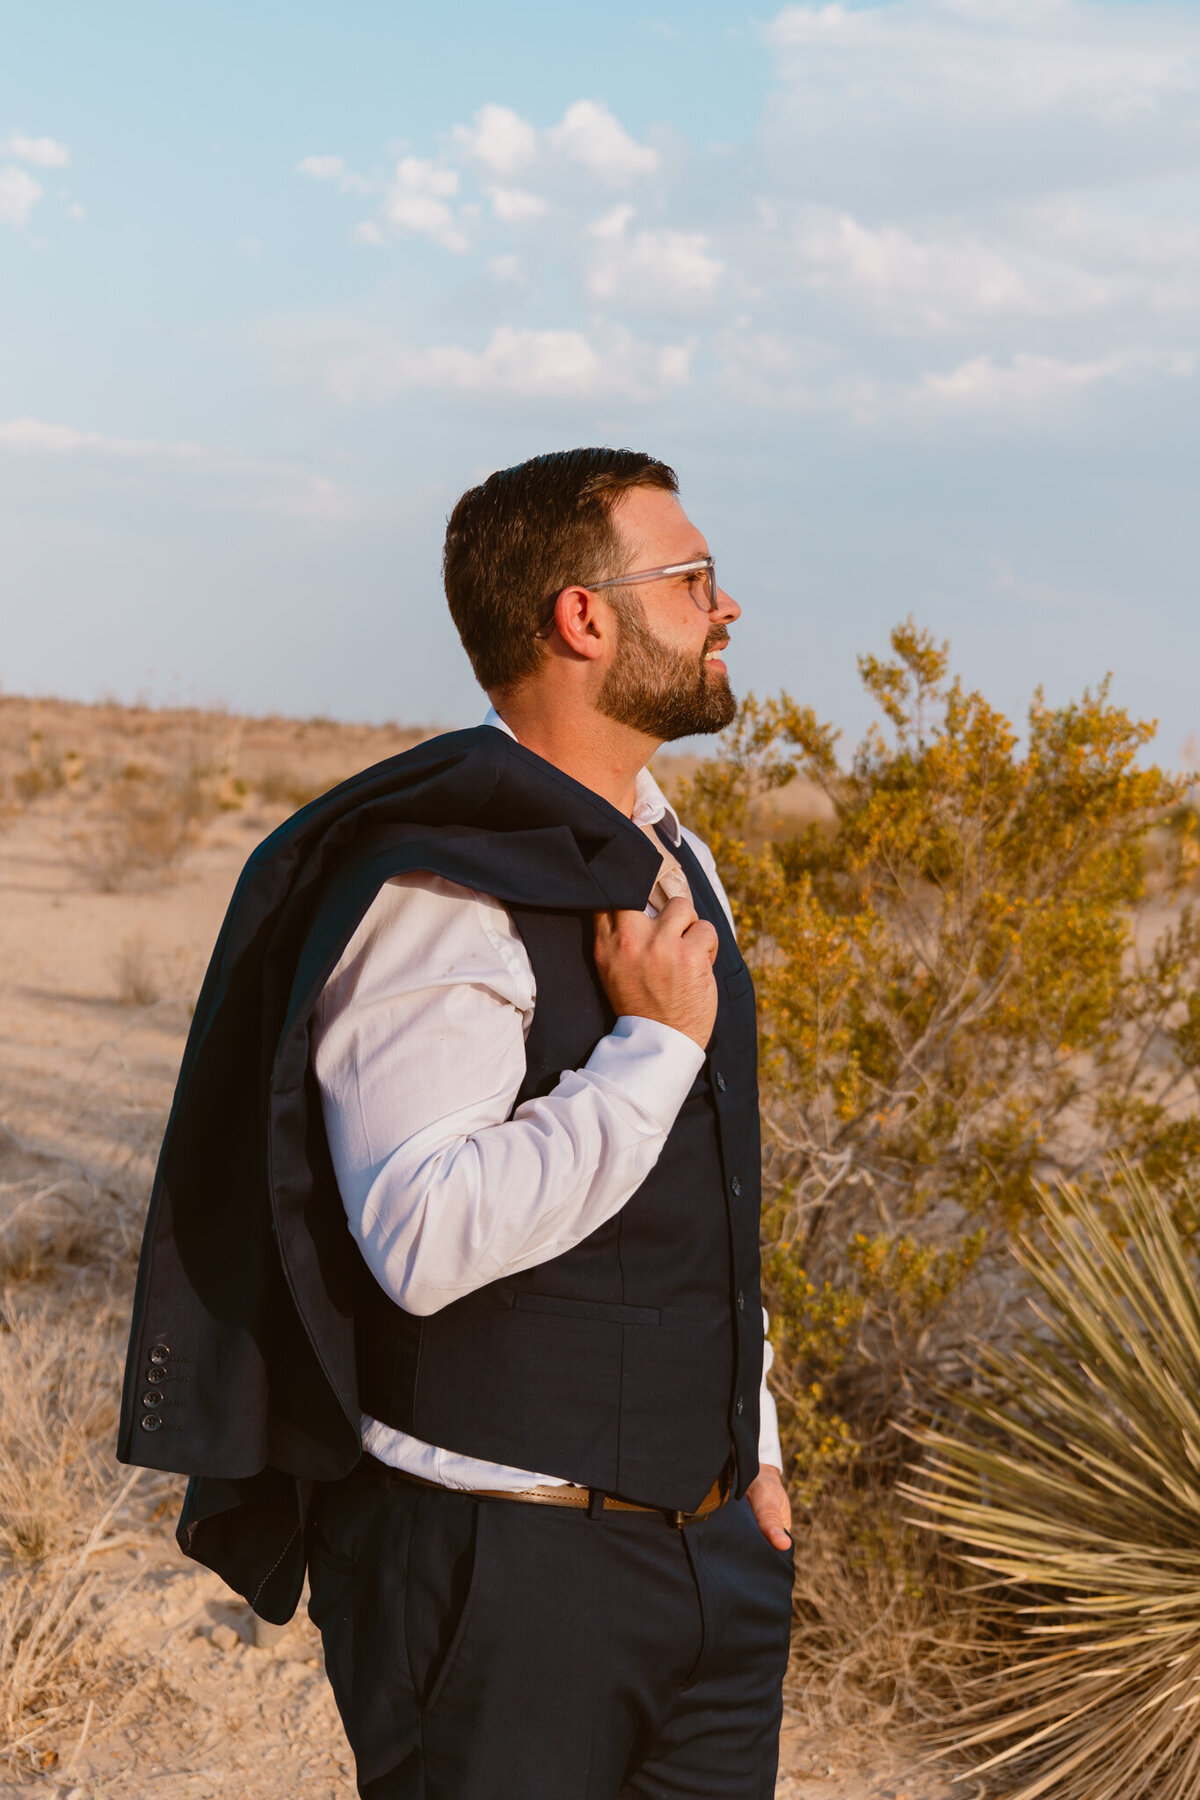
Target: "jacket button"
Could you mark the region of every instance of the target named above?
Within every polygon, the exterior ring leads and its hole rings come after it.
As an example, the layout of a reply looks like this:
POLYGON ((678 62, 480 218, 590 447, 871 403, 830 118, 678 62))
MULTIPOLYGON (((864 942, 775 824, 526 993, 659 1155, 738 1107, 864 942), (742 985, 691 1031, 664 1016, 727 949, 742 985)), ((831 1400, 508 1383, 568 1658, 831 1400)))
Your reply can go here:
POLYGON ((738 1290, 737 1295, 737 1306, 739 1310, 744 1310, 744 1293, 742 1290, 738 1290))
POLYGON ((149 1361, 154 1364, 162 1364, 168 1362, 171 1353, 167 1346, 159 1344, 152 1347, 148 1353, 149 1361))
POLYGON ((743 1414, 744 1410, 744 1402, 742 1396, 738 1396, 736 1404, 736 1411, 739 1416, 743 1414))
POLYGON ((736 1175, 732 1177, 730 1184, 731 1190, 735 1197, 740 1196, 742 1189, 742 1185, 739 1177, 736 1175))
POLYGON ((142 1399, 142 1404, 148 1408, 156 1408, 162 1405, 164 1397, 162 1393, 151 1389, 144 1392, 142 1399))
POLYGON ((150 1432, 156 1431, 161 1428, 163 1422, 162 1417, 155 1413, 144 1416, 140 1421, 142 1430, 150 1432))
POLYGON ((722 1092, 726 1092, 726 1080, 722 1072, 717 1071, 715 1075, 715 1080, 717 1088, 722 1092))

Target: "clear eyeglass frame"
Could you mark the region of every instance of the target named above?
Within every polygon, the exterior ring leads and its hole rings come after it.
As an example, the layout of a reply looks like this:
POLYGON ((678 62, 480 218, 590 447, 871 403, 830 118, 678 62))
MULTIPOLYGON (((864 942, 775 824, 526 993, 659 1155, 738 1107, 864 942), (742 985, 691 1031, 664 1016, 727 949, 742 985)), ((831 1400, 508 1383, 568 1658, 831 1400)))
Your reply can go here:
MULTIPOLYGON (((711 614, 718 610, 719 600, 714 558, 710 556, 627 573, 597 582, 569 583, 565 585, 583 587, 590 591, 623 586, 631 586, 687 574, 707 573, 707 596, 705 600, 699 599, 694 591, 689 590, 693 602, 700 610, 711 614)), ((537 635, 544 636, 550 631, 553 621, 552 617, 537 635)))

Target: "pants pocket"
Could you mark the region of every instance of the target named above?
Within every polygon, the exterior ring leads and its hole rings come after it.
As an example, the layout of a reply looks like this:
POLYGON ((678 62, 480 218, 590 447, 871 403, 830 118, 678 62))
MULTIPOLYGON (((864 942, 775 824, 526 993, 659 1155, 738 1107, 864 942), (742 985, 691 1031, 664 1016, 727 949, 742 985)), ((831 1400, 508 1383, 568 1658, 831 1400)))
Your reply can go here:
POLYGON ((486 1507, 464 1494, 421 1494, 409 1544, 405 1607, 405 1638, 414 1687, 424 1713, 435 1707, 460 1655, 475 1602, 484 1550, 486 1507))

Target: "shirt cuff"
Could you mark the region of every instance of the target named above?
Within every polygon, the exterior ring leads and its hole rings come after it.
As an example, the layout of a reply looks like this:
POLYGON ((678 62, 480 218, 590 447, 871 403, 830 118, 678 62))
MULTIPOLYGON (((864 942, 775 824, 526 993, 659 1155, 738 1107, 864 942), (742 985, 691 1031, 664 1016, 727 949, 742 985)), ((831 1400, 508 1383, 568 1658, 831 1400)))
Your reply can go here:
POLYGON ((625 1016, 618 1018, 612 1032, 598 1042, 584 1067, 588 1073, 617 1088, 654 1120, 665 1134, 669 1132, 687 1095, 705 1061, 705 1052, 693 1039, 660 1022, 640 1016, 625 1016))
POLYGON ((766 1334, 769 1327, 769 1317, 765 1306, 763 1310, 764 1342, 763 1373, 760 1394, 760 1426, 758 1451, 760 1466, 766 1464, 782 1470, 782 1453, 775 1399, 768 1386, 767 1375, 774 1361, 774 1349, 766 1334))

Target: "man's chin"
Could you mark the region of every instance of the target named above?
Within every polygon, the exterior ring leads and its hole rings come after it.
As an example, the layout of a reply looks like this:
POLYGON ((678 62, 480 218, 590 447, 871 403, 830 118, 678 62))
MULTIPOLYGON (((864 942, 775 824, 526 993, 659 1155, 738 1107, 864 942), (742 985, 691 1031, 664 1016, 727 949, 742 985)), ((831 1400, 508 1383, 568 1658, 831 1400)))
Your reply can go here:
POLYGON ((737 702, 729 684, 727 674, 708 678, 709 686, 706 705, 687 720, 679 720, 676 727, 664 741, 675 741, 693 736, 714 735, 724 731, 735 719, 737 712, 737 702))
POLYGON ((737 714, 738 704, 730 684, 728 674, 723 671, 719 673, 709 671, 707 677, 710 701, 713 706, 713 722, 705 726, 706 733, 722 732, 732 723, 737 714))

